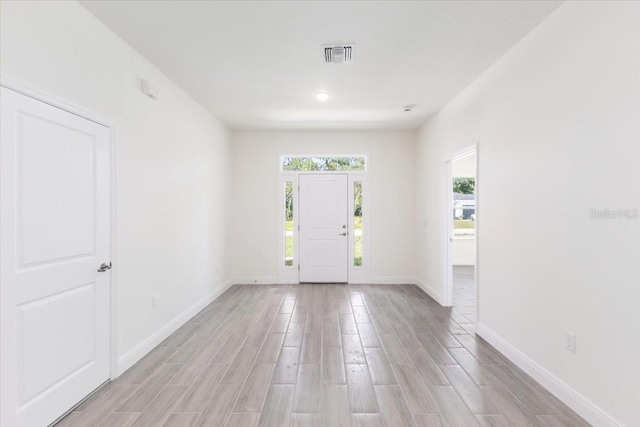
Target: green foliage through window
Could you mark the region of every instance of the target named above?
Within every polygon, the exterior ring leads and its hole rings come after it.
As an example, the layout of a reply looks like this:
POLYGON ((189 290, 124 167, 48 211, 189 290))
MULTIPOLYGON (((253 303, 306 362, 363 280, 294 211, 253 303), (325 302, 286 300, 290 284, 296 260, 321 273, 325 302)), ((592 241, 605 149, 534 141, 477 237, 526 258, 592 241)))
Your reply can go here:
POLYGON ((354 182, 354 266, 361 267, 363 259, 363 224, 362 217, 363 213, 362 204, 362 182, 354 182))
POLYGON ((460 194, 475 194, 475 178, 453 178, 453 192, 460 194))
POLYGON ((294 245, 293 226, 293 182, 289 181, 285 183, 285 266, 293 266, 294 245))
POLYGON ((286 221, 293 221, 293 182, 285 182, 285 209, 286 221))
POLYGON ((282 163, 283 171, 365 171, 365 158, 361 156, 355 156, 353 157, 284 157, 282 163))

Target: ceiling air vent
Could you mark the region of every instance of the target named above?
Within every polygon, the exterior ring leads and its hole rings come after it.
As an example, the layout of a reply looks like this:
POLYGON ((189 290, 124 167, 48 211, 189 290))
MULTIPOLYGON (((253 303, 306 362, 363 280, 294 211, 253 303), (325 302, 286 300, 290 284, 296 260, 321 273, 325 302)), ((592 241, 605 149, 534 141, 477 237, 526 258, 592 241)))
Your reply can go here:
POLYGON ((353 59, 353 55, 354 45, 323 45, 324 53, 325 63, 350 63, 353 59))

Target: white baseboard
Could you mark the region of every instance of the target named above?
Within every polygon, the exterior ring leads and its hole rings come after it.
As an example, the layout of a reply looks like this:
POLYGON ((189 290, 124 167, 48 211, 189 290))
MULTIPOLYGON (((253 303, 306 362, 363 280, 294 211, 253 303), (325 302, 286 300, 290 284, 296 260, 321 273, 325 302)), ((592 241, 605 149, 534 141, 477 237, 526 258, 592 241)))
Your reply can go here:
MULTIPOLYGON (((349 281, 349 284, 388 284, 392 285, 401 284, 416 284, 416 278, 413 276, 371 276, 369 280, 355 280, 349 281)), ((259 284, 295 284, 299 283, 298 281, 286 280, 278 280, 277 276, 238 276, 233 279, 233 283, 238 285, 259 284)))
POLYGON ((417 279, 413 276, 379 276, 371 275, 368 283, 371 284, 415 284, 417 279))
POLYGON ((234 284, 234 280, 230 279, 223 283, 220 288, 208 294, 169 322, 135 347, 119 358, 118 363, 117 376, 122 374, 178 329, 192 318, 205 307, 215 300, 234 284))
POLYGON ((234 284, 242 285, 253 284, 279 284, 277 276, 238 276, 233 279, 234 284))
MULTIPOLYGON (((349 283, 354 285, 361 284, 387 284, 391 285, 404 284, 416 284, 421 287, 424 291, 439 302, 440 302, 440 294, 432 288, 428 286, 414 276, 371 276, 369 280, 350 280, 349 283)), ((238 276, 233 279, 233 283, 238 285, 259 284, 297 284, 297 281, 287 280, 278 280, 277 276, 238 276)))
POLYGON ((442 297, 440 292, 436 290, 425 282, 419 278, 416 278, 416 284, 428 295, 441 305, 443 305, 442 297))
POLYGON ((510 343, 483 324, 478 322, 475 332, 493 346, 515 364, 537 381, 555 396, 591 424, 596 427, 623 427, 623 424, 619 422, 581 394, 516 348, 510 343))
MULTIPOLYGON (((371 276, 370 280, 364 281, 351 281, 350 284, 415 284, 417 279, 413 276, 371 276)), ((234 278, 234 284, 242 285, 253 284, 297 284, 297 281, 279 281, 277 276, 239 276, 234 278)))

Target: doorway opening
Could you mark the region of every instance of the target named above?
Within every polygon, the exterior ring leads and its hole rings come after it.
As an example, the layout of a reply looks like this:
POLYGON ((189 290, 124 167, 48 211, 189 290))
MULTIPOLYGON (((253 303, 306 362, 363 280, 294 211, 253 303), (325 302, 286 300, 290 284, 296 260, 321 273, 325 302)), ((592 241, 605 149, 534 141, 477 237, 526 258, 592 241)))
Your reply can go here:
POLYGON ((446 215, 446 257, 447 305, 451 305, 459 323, 471 332, 475 330, 477 314, 477 282, 476 278, 477 260, 477 158, 476 146, 458 154, 446 162, 446 215))
POLYGON ((367 283, 369 279, 369 226, 367 157, 363 155, 340 155, 334 156, 284 155, 279 158, 278 209, 278 283, 367 283))

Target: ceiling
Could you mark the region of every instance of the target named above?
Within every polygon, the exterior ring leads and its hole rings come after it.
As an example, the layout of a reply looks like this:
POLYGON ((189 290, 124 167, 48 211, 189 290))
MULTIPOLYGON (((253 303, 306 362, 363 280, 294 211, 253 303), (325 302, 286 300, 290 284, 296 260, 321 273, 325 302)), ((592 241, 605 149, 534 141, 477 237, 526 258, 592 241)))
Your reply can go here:
POLYGON ((416 129, 556 9, 561 2, 546 1, 421 2, 385 1, 324 2, 236 1, 113 1, 89 0, 80 3, 160 69, 215 116, 234 130, 261 129, 416 129), (352 64, 325 64, 321 45, 330 43, 355 43, 354 60, 352 64), (318 102, 313 95, 320 91, 327 91, 332 97, 326 102, 318 102), (418 104, 411 112, 402 112, 402 106, 418 104))

